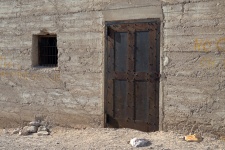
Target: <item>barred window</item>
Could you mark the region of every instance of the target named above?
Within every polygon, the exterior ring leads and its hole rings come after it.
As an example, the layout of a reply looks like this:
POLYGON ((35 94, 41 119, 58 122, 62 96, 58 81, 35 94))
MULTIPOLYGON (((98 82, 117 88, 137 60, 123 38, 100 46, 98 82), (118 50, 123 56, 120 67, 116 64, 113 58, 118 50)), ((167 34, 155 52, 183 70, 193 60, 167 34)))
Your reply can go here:
POLYGON ((56 67, 58 64, 58 56, 57 41, 57 37, 55 36, 39 36, 38 39, 38 43, 39 55, 38 53, 39 57, 38 61, 39 66, 54 67, 56 67))

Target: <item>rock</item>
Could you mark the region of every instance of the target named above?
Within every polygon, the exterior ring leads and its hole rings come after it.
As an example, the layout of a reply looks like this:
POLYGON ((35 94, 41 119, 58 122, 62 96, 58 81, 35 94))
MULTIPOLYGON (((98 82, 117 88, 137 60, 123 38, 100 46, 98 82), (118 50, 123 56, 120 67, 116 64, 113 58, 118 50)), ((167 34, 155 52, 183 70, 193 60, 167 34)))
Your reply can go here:
POLYGON ((34 126, 29 126, 27 129, 28 132, 31 133, 36 133, 38 129, 38 127, 34 126))
POLYGON ((38 127, 42 124, 41 123, 37 121, 33 121, 29 123, 30 126, 34 126, 38 127))
POLYGON ((45 131, 49 132, 49 129, 48 128, 44 126, 40 126, 38 129, 38 133, 40 131, 45 131))
POLYGON ((184 140, 186 138, 183 136, 179 136, 178 139, 184 140))
POLYGON ((145 139, 140 139, 134 138, 130 140, 130 144, 134 147, 142 147, 149 146, 151 144, 150 141, 149 141, 145 139))
POLYGON ((12 134, 19 134, 20 130, 18 127, 16 130, 15 128, 12 132, 12 134))
POLYGON ((36 133, 38 128, 35 126, 25 126, 19 133, 19 135, 28 135, 32 133, 36 133))
POLYGON ((29 126, 27 126, 23 127, 23 128, 19 133, 19 135, 21 135, 25 136, 30 134, 28 130, 29 126))
POLYGON ((193 134, 194 135, 189 135, 185 136, 185 141, 190 142, 200 142, 204 139, 199 135, 193 134))
POLYGON ((41 131, 37 132, 37 135, 40 136, 45 136, 49 135, 49 132, 45 131, 41 131))

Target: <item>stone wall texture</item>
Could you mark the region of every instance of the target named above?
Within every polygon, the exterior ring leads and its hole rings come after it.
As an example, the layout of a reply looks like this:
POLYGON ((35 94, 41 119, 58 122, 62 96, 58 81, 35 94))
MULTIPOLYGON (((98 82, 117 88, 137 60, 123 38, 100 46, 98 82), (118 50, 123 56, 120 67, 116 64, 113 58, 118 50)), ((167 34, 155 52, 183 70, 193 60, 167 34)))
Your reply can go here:
POLYGON ((105 21, 126 20, 154 18, 161 18, 161 33, 160 64, 161 68, 160 91, 160 122, 161 130, 179 130, 183 132, 193 131, 219 133, 225 132, 225 26, 225 0, 219 0, 66 0, 62 1, 58 0, 0 0, 0 116, 0 127, 12 127, 20 125, 27 121, 31 121, 35 116, 40 115, 56 125, 76 127, 77 126, 87 126, 98 127, 103 125, 104 103, 104 74, 105 32, 105 21), (58 68, 41 68, 32 66, 32 43, 33 35, 38 35, 44 32, 57 34, 58 48, 58 68))

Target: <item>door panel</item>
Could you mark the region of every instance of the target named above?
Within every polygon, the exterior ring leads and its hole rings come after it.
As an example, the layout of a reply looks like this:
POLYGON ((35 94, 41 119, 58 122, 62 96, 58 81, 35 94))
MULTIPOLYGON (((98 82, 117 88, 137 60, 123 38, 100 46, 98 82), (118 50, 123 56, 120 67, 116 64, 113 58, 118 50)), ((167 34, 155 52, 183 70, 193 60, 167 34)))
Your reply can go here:
POLYGON ((127 56, 127 44, 128 38, 127 40, 128 35, 129 34, 125 33, 116 32, 115 35, 115 42, 114 40, 115 48, 115 71, 120 72, 126 72, 127 68, 126 64, 127 56))
POLYGON ((127 82, 124 80, 114 80, 114 100, 113 98, 114 102, 114 117, 117 118, 121 119, 126 118, 127 114, 127 82))
POLYGON ((135 50, 135 71, 138 72, 147 72, 145 73, 149 72, 149 53, 150 53, 149 49, 150 45, 149 41, 150 41, 149 35, 150 37, 149 32, 136 32, 135 45, 136 45, 135 50))
POLYGON ((135 102, 135 110, 134 108, 135 114, 135 121, 139 121, 148 122, 149 106, 148 88, 148 83, 145 81, 135 81, 135 100, 134 98, 135 102))
POLYGON ((153 131, 158 130, 158 110, 159 112, 158 103, 158 80, 159 68, 157 67, 159 62, 159 44, 159 22, 155 21, 151 22, 131 23, 118 23, 107 25, 107 35, 106 39, 107 43, 107 53, 106 76, 105 110, 106 120, 105 125, 108 127, 113 127, 117 128, 121 127, 137 129, 144 131, 153 131))

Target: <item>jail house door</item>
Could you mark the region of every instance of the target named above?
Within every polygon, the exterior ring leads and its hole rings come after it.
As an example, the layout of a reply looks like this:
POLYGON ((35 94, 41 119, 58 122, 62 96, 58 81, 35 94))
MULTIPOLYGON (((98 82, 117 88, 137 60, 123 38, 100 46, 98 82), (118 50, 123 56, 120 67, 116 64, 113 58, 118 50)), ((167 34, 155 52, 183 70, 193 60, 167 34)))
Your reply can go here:
POLYGON ((158 130, 159 120, 159 106, 158 104, 159 100, 158 96, 159 80, 159 24, 157 20, 152 22, 130 23, 114 23, 107 25, 107 32, 106 41, 107 45, 106 52, 107 59, 106 63, 105 98, 105 127, 122 128, 128 128, 137 129, 143 131, 154 131, 158 130))

